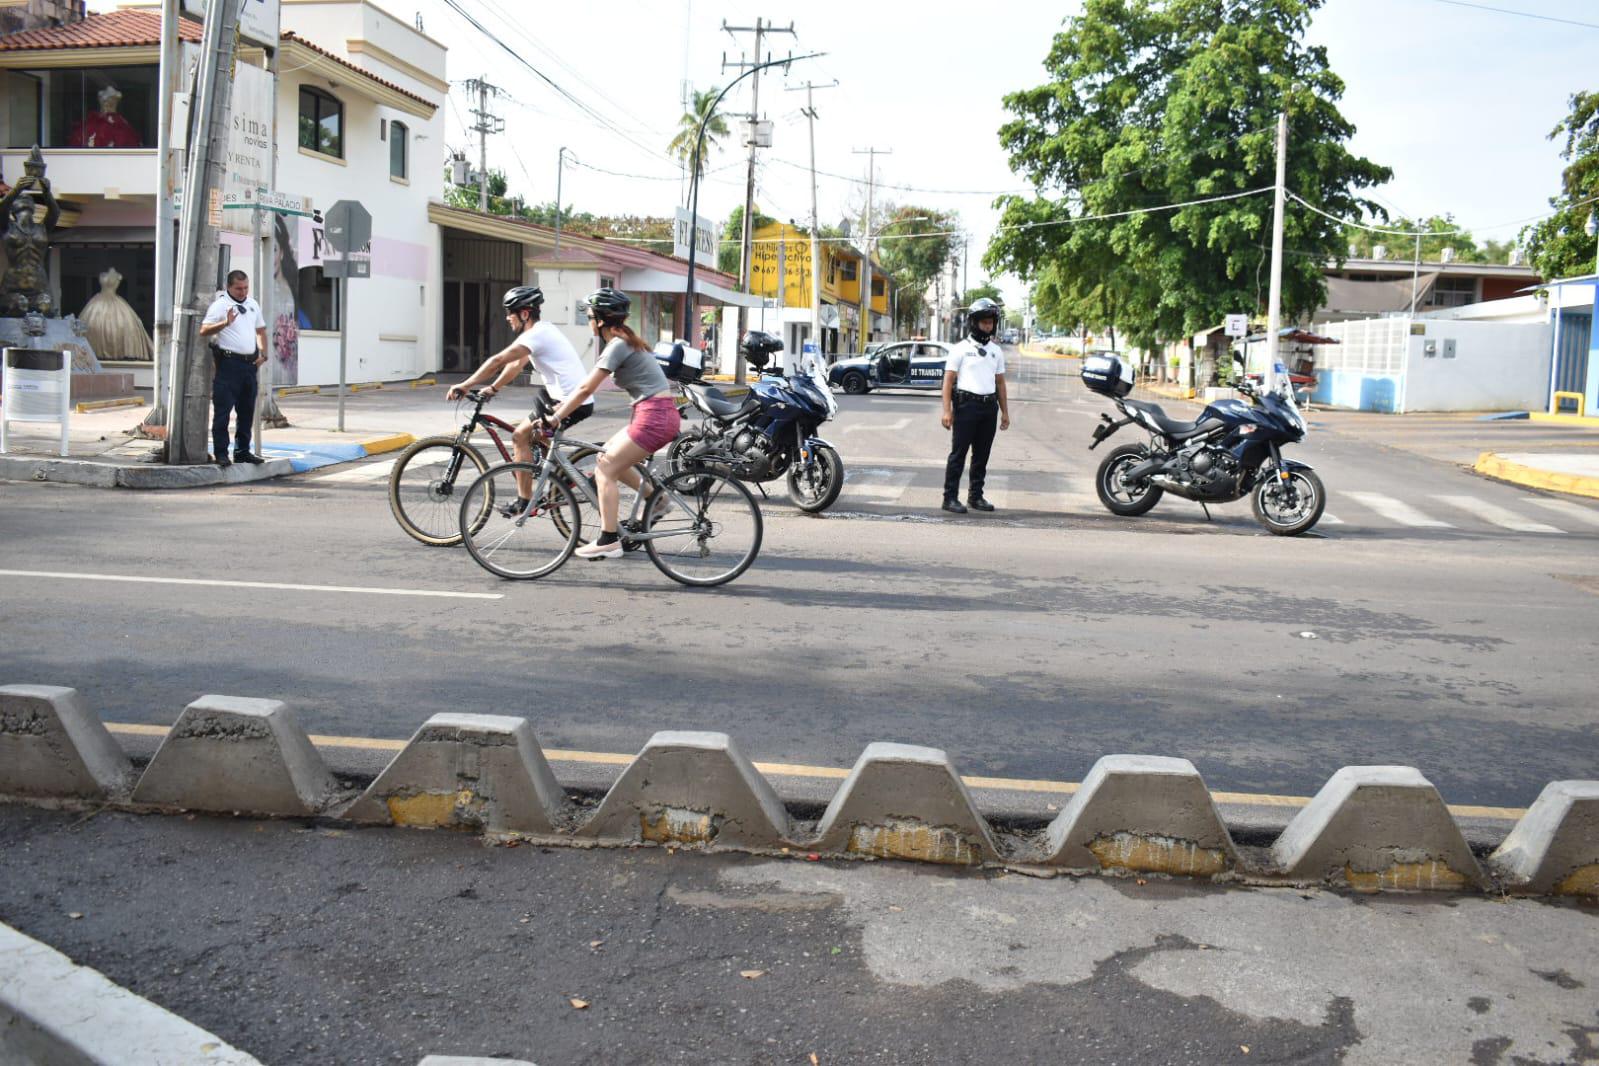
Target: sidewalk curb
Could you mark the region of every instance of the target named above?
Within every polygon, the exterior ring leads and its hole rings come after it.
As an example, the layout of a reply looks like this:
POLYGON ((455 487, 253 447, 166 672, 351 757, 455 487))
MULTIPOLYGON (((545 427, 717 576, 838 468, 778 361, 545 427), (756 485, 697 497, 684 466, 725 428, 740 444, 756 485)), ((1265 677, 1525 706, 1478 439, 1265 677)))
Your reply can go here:
POLYGON ((1065 360, 1080 359, 1082 355, 1069 353, 1057 353, 1032 347, 1027 345, 1018 345, 1018 351, 1023 357, 1028 358, 1050 360, 1065 360))
POLYGON ((262 1066, 259 1060, 171 1012, 110 981, 99 971, 74 963, 67 955, 0 923, 0 1062, 120 1064, 127 1066, 160 1066, 171 1062, 203 1066, 262 1066))
POLYGON ((52 482, 102 488, 120 488, 149 490, 215 487, 279 478, 403 449, 415 441, 413 434, 379 434, 346 442, 327 442, 316 444, 285 442, 261 446, 267 462, 258 465, 234 464, 225 468, 206 463, 183 466, 132 462, 121 464, 80 459, 34 456, 0 456, 0 481, 52 482))
POLYGON ((1486 477, 1530 488, 1599 499, 1599 478, 1552 472, 1512 462, 1492 452, 1483 452, 1474 465, 1474 471, 1486 477))

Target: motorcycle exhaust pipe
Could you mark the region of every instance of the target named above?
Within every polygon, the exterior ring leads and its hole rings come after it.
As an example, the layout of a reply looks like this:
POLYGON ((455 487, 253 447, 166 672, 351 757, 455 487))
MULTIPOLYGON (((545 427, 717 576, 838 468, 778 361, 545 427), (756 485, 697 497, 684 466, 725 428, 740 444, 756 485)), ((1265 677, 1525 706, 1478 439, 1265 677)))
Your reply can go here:
POLYGON ((1124 481, 1135 481, 1144 479, 1162 470, 1165 465, 1165 458, 1151 458, 1128 471, 1123 476, 1124 481))

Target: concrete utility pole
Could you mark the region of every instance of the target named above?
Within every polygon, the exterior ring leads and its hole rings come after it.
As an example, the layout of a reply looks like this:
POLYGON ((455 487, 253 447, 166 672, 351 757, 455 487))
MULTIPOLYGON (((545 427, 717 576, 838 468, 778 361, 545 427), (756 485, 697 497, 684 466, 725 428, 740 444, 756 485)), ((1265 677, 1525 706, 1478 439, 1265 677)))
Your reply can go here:
MULTIPOLYGON (((759 69, 767 63, 762 50, 765 36, 774 33, 796 34, 792 22, 787 27, 778 27, 758 17, 754 27, 735 27, 723 22, 722 29, 731 36, 741 33, 754 33, 754 62, 741 59, 731 63, 723 56, 722 69, 752 70, 752 99, 749 117, 750 127, 746 196, 741 236, 740 287, 746 294, 750 292, 755 177, 757 158, 756 124, 759 120, 758 96, 759 88, 759 69)), ((738 311, 738 334, 741 339, 748 327, 748 307, 741 305, 738 311)), ((742 384, 746 380, 744 360, 735 358, 735 383, 742 384)))
POLYGON ((798 91, 802 88, 806 93, 806 106, 803 112, 808 119, 809 133, 811 184, 811 228, 810 239, 811 313, 810 332, 811 338, 821 352, 819 216, 818 212, 815 149, 815 122, 818 116, 814 106, 813 89, 838 87, 836 78, 831 84, 819 86, 809 81, 802 87, 791 87, 787 91, 798 91))
POLYGON ((178 0, 162 0, 161 14, 157 148, 158 192, 156 207, 154 328, 152 408, 141 425, 142 435, 156 437, 149 429, 167 426, 166 385, 171 376, 170 364, 163 366, 172 351, 172 336, 177 213, 174 204, 174 176, 183 172, 173 157, 172 102, 179 78, 178 29, 178 0))
POLYGON ((560 251, 562 216, 562 192, 564 172, 564 156, 568 149, 562 145, 558 153, 558 164, 557 187, 554 241, 554 253, 558 257, 560 251))
POLYGON ((874 208, 875 174, 875 157, 879 154, 892 154, 892 150, 869 147, 854 150, 854 154, 866 154, 869 160, 868 195, 864 239, 864 259, 862 285, 862 305, 860 346, 863 353, 871 338, 872 231, 874 208))
POLYGON ((479 186, 479 210, 483 213, 488 213, 488 174, 486 160, 486 140, 489 135, 503 133, 505 128, 504 119, 489 112, 488 105, 489 97, 501 95, 502 90, 485 79, 471 79, 466 82, 467 90, 478 94, 478 106, 470 112, 478 121, 469 130, 479 134, 480 145, 479 186))
POLYGON ((190 149, 185 183, 178 260, 177 298, 183 302, 174 307, 173 358, 167 463, 193 464, 205 462, 213 363, 199 330, 203 314, 216 293, 219 255, 218 227, 210 224, 212 197, 221 198, 231 106, 231 92, 238 37, 239 5, 222 3, 212 8, 204 26, 201 47, 202 64, 191 124, 190 149))
MULTIPOLYGON (((263 364, 252 438, 260 455, 264 427, 285 428, 290 424, 277 404, 274 393, 276 369, 276 315, 277 235, 276 216, 257 210, 256 214, 265 217, 267 231, 261 243, 261 267, 252 283, 267 331, 267 361, 263 364)), ((277 92, 281 48, 275 45, 270 51, 269 68, 273 88, 269 119, 272 136, 272 147, 268 167, 268 182, 271 189, 277 191, 277 92)))
POLYGON ((1279 361, 1284 243, 1285 182, 1288 128, 1286 112, 1280 112, 1278 122, 1276 152, 1276 181, 1274 195, 1273 235, 1268 310, 1266 365, 1263 380, 1266 391, 1274 390, 1277 384, 1276 367, 1279 361))

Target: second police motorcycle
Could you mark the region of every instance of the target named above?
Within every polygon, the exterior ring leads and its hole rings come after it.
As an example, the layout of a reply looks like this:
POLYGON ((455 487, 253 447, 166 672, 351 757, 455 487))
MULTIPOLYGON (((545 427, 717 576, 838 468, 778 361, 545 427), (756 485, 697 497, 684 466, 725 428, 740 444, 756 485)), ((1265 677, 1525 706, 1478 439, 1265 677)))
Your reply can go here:
POLYGON ((1278 374, 1279 388, 1257 386, 1238 369, 1238 389, 1248 400, 1221 399, 1205 407, 1197 421, 1187 422, 1169 418, 1157 404, 1127 398, 1135 381, 1131 366, 1116 355, 1096 355, 1084 360, 1080 374, 1086 388, 1113 401, 1123 417, 1116 419, 1102 413, 1090 451, 1124 427, 1136 426, 1148 432, 1148 443, 1126 443, 1115 448, 1102 460, 1096 475, 1096 490, 1105 508, 1120 516, 1146 514, 1167 492, 1206 505, 1250 497, 1256 519, 1269 533, 1286 536, 1302 534, 1314 527, 1325 509, 1327 492, 1311 466, 1283 456, 1282 446, 1302 441, 1308 429, 1284 373, 1278 374))
POLYGON ((713 386, 682 380, 678 381, 689 404, 705 416, 700 425, 685 430, 671 446, 667 457, 673 469, 703 467, 742 481, 758 484, 786 478, 790 498, 801 511, 823 512, 837 500, 844 483, 844 465, 835 447, 816 435, 820 426, 834 417, 838 408, 828 385, 826 368, 819 354, 806 352, 796 373, 785 376, 764 370, 783 349, 782 340, 761 331, 751 331, 739 347, 740 354, 762 374, 742 399, 731 399, 713 386))

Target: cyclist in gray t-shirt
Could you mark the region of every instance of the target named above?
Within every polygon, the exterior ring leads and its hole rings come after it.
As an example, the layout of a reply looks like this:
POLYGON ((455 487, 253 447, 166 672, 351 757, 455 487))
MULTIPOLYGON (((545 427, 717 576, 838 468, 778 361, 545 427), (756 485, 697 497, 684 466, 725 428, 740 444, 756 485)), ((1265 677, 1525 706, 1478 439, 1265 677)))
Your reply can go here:
POLYGON ((586 304, 591 331, 604 348, 590 375, 545 421, 557 424, 591 397, 608 376, 631 397, 632 412, 628 427, 618 432, 606 444, 596 468, 595 480, 601 511, 601 532, 597 540, 576 549, 576 554, 587 559, 617 558, 623 553, 619 531, 619 484, 624 484, 641 491, 641 479, 632 467, 674 440, 681 427, 681 419, 670 391, 670 385, 650 348, 625 322, 632 302, 624 293, 605 287, 589 295, 586 304))

